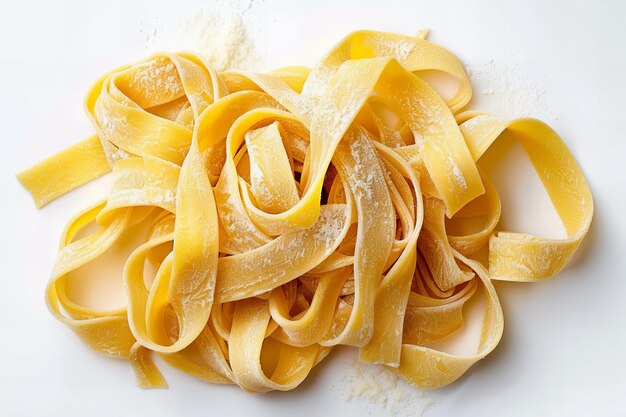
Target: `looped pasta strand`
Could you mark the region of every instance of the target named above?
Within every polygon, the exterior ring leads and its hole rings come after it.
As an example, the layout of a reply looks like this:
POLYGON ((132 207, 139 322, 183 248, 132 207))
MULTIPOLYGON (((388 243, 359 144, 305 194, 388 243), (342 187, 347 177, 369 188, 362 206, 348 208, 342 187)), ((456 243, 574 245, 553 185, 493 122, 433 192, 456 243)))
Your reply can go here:
POLYGON ((495 348, 503 333, 503 314, 492 280, 537 281, 557 274, 572 256, 589 228, 593 213, 592 196, 580 168, 558 135, 544 123, 533 119, 504 120, 478 112, 458 113, 471 99, 471 85, 457 57, 427 39, 424 30, 414 37, 362 30, 348 36, 312 69, 291 66, 263 74, 232 70, 218 74, 202 56, 191 53, 161 53, 104 74, 91 88, 84 104, 96 134, 17 175, 39 207, 112 169, 114 181, 107 199, 79 213, 67 224, 45 297, 52 315, 72 329, 89 347, 106 356, 130 359, 141 387, 168 386, 150 357, 153 351, 172 366, 209 383, 234 383, 249 392, 293 389, 337 344, 358 347, 360 360, 385 366, 413 385, 434 388, 451 383, 495 348), (567 238, 559 240, 497 230, 501 209, 499 193, 479 166, 481 156, 507 130, 523 145, 566 228, 567 238), (126 260, 122 276, 127 298, 124 308, 103 311, 72 301, 72 274, 118 244, 126 233, 136 233, 135 225, 150 230, 126 260), (463 306, 481 288, 487 302, 479 346, 474 354, 459 356, 432 349, 430 343, 453 333, 463 325, 463 306), (427 69, 443 72, 459 83, 457 93, 446 102, 419 74, 427 69), (464 234, 455 225, 470 217, 482 217, 482 228, 464 234), (487 268, 472 257, 481 250, 489 252, 487 268))

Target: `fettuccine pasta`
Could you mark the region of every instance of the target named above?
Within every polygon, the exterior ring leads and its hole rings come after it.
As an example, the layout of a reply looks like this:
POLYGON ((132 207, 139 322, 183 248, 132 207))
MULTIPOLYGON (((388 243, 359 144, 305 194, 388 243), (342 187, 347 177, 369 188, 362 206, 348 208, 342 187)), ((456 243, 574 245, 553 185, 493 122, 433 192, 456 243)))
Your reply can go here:
POLYGON ((217 73, 203 56, 191 52, 161 53, 104 74, 91 88, 84 104, 96 134, 17 175, 40 207, 70 190, 112 170, 115 178, 108 198, 80 212, 67 224, 45 296, 50 311, 94 350, 106 356, 130 360, 141 387, 166 387, 166 382, 151 358, 154 352, 171 366, 208 382, 237 385, 249 392, 293 389, 339 344, 356 347, 361 361, 384 366, 415 386, 435 388, 451 383, 496 347, 503 333, 503 314, 492 280, 533 282, 555 275, 566 265, 588 230, 594 212, 591 194, 580 168, 558 135, 543 122, 529 118, 505 120, 477 112, 461 112, 471 98, 470 81, 456 56, 426 39, 423 30, 416 37, 361 30, 346 37, 313 68, 289 67, 263 74, 233 70, 217 73), (497 190, 480 167, 480 157, 505 131, 517 138, 530 158, 567 231, 567 239, 554 239, 497 230, 501 209, 497 190), (122 277, 127 296, 125 308, 103 311, 73 302, 70 275, 114 247, 132 226, 149 225, 149 233, 126 259, 122 277), (430 342, 446 336, 463 326, 463 305, 478 292, 484 294, 486 305, 479 346, 473 355, 457 356, 431 348, 430 342), (436 69, 457 81, 458 91, 445 101, 419 74, 436 69), (483 217, 483 229, 466 235, 450 234, 447 226, 468 217, 483 217), (488 263, 483 265, 475 254, 488 251, 488 263), (86 232, 95 222, 97 231, 86 232))

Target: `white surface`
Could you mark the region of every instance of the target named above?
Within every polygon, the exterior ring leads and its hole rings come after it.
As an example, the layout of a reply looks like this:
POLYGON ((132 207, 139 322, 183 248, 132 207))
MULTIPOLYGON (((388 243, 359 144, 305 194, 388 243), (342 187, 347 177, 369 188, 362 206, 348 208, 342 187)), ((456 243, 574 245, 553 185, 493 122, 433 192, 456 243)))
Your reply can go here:
MULTIPOLYGON (((544 119, 560 132, 583 168, 595 198, 596 212, 592 228, 572 264, 556 278, 533 285, 497 284, 505 312, 506 332, 497 350, 450 387, 426 394, 436 403, 427 416, 625 415, 626 409, 626 316, 625 195, 623 188, 626 181, 624 127, 626 57, 623 2, 539 1, 510 2, 372 1, 279 1, 256 1, 247 15, 261 53, 265 53, 269 67, 291 64, 310 65, 349 31, 365 27, 409 34, 422 27, 432 28, 432 39, 455 51, 471 68, 485 68, 493 58, 495 69, 516 68, 514 83, 546 90, 532 103, 531 114, 544 119)), ((362 401, 346 402, 341 385, 353 355, 346 348, 335 352, 297 391, 249 396, 234 387, 210 386, 163 366, 170 390, 144 391, 136 388, 129 364, 100 357, 85 348, 72 332, 51 318, 43 303, 43 290, 54 259, 58 236, 71 213, 103 196, 106 180, 82 188, 38 211, 13 174, 93 132, 81 109, 83 96, 92 81, 103 72, 167 46, 168 30, 211 2, 119 1, 34 2, 0 0, 0 153, 2 284, 0 354, 0 416, 84 416, 133 415, 137 416, 276 415, 387 415, 381 407, 362 401)), ((508 212, 507 222, 520 228, 551 235, 560 233, 550 209, 542 216, 547 200, 531 179, 519 192, 504 196, 505 211, 520 200, 527 211, 508 212)), ((506 160, 493 169, 499 172, 525 170, 512 147, 506 160)), ((508 92, 495 90, 493 96, 480 96, 478 102, 492 110, 508 92)))

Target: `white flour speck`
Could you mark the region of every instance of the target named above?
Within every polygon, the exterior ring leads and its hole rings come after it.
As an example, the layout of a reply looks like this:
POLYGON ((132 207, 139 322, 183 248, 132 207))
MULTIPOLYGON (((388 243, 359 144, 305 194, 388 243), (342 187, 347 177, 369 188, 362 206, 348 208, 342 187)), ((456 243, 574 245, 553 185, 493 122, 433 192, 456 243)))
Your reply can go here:
POLYGON ((462 188, 467 188, 467 183, 465 178, 459 167, 457 166, 452 158, 449 158, 448 162, 451 167, 452 172, 455 179, 458 185, 462 188))
POLYGON ((141 22, 139 30, 147 49, 178 51, 183 50, 194 51, 204 55, 217 71, 223 71, 227 69, 259 70, 263 63, 263 59, 257 50, 249 31, 249 21, 246 17, 247 12, 253 7, 254 0, 210 0, 204 8, 197 10, 195 14, 187 15, 180 19, 177 24, 166 24, 157 20, 150 22, 141 22))
POLYGON ((523 76, 517 63, 508 61, 502 61, 492 59, 481 64, 464 63, 468 75, 473 89, 477 93, 474 98, 475 106, 507 118, 531 116, 556 119, 556 115, 553 108, 547 103, 545 95, 547 88, 538 82, 523 76))
POLYGON ((342 389, 345 399, 351 402, 366 402, 372 405, 385 410, 393 417, 425 416, 429 409, 435 405, 434 401, 426 396, 425 392, 408 384, 384 367, 362 363, 355 360, 352 364, 351 369, 346 371, 347 376, 343 380, 342 389))

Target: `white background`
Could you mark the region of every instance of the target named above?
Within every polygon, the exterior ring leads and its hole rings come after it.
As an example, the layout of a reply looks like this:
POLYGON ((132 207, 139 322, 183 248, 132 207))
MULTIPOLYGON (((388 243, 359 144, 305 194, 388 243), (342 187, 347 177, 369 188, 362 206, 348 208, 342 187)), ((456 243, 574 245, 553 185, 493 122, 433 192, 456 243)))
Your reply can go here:
MULTIPOLYGON (((245 17, 268 68, 289 64, 310 65, 350 30, 365 28, 411 34, 424 26, 432 29, 431 39, 451 49, 471 68, 516 71, 507 84, 538 89, 528 113, 547 121, 560 132, 585 172, 595 198, 596 210, 592 229, 571 264, 557 278, 531 285, 497 283, 506 318, 504 338, 495 352, 451 386, 425 394, 436 404, 426 415, 499 416, 614 416, 626 414, 626 289, 625 158, 624 121, 626 58, 625 3, 618 1, 405 1, 267 1, 255 1, 245 17)), ((2 269, 0 311, 0 416, 97 416, 130 415, 138 416, 277 415, 387 415, 383 408, 366 400, 345 401, 342 384, 350 377, 353 352, 339 348, 298 390, 251 396, 234 387, 210 386, 163 366, 170 390, 145 391, 136 388, 129 364, 92 354, 68 329, 51 318, 44 305, 43 290, 53 262, 60 231, 71 214, 105 195, 107 179, 80 189, 38 211, 13 175, 45 156, 91 134, 92 129, 82 111, 82 98, 93 79, 113 67, 137 60, 164 47, 180 19, 188 19, 211 1, 87 1, 65 2, 0 0, 0 204, 2 269)), ((548 235, 560 233, 544 194, 531 173, 516 182, 518 191, 503 193, 505 221, 519 229, 548 235)), ((492 85, 479 86, 474 105, 505 114, 507 90, 486 95, 492 85)), ((491 170, 504 176, 528 172, 512 144, 504 161, 491 170)))

